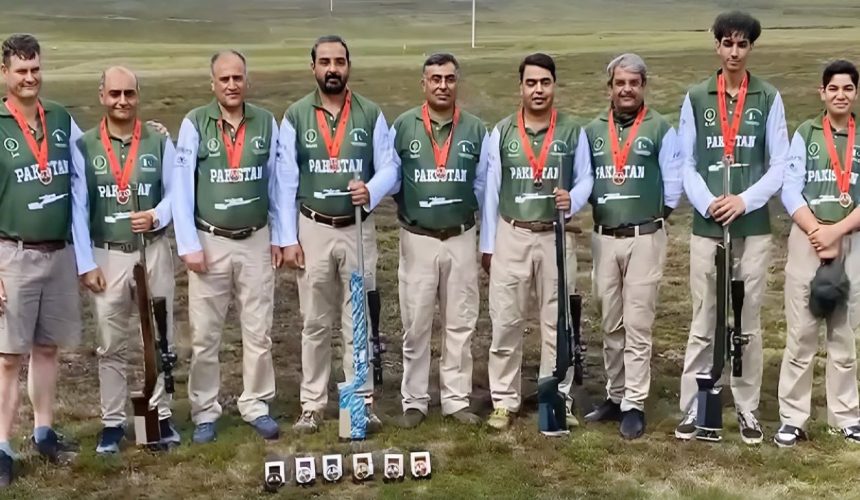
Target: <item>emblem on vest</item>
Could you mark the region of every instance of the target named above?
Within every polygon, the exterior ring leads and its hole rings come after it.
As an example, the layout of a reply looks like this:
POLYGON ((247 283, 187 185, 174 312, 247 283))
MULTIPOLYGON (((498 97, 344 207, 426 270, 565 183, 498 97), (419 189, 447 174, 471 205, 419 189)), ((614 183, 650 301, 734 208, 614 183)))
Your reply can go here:
POLYGON ((745 123, 749 125, 756 126, 760 126, 763 115, 762 111, 756 108, 751 108, 745 112, 745 123))
POLYGON ((506 147, 508 157, 517 157, 519 153, 521 146, 518 140, 514 139, 514 140, 509 141, 506 147))
POLYGON ((220 142, 217 138, 212 138, 207 141, 206 145, 209 152, 210 156, 215 157, 220 156, 220 142))
POLYGON ((551 144, 549 154, 553 156, 562 157, 567 154, 567 145, 562 141, 558 140, 554 140, 551 144))
POLYGON ((256 136, 251 139, 251 143, 253 150, 253 154, 264 154, 268 152, 266 141, 262 136, 256 136))
POLYGON ((222 202, 218 202, 214 203, 213 208, 216 210, 228 210, 233 207, 238 206, 242 206, 250 204, 260 199, 260 197, 254 197, 247 199, 242 197, 236 198, 227 198, 222 202))
POLYGON ((410 153, 410 158, 415 159, 420 158, 421 144, 420 140, 412 140, 409 144, 408 148, 410 153))
POLYGON ((713 108, 706 108, 703 113, 703 117, 705 121, 705 127, 711 127, 715 126, 717 113, 713 108))
POLYGON ((605 155, 603 150, 605 143, 603 137, 597 137, 592 144, 592 155, 596 157, 605 155))
POLYGON ((97 175, 102 175, 107 173, 108 169, 108 165, 105 156, 101 155, 98 155, 93 158, 92 163, 94 171, 97 175))
POLYGON ((811 142, 807 148, 808 158, 812 160, 819 160, 820 146, 817 142, 811 142))
POLYGON ((6 138, 3 143, 4 147, 10 154, 11 158, 16 158, 20 155, 18 151, 20 147, 18 141, 13 138, 6 138))
POLYGON ((349 132, 349 136, 351 140, 351 145, 358 147, 363 147, 367 146, 367 142, 368 136, 367 132, 362 128, 354 128, 349 132))
POLYGON ((637 137, 634 143, 633 150, 637 155, 646 157, 651 156, 652 152, 655 148, 655 144, 649 137, 645 136, 637 137))
POLYGON ((457 143, 458 152, 458 156, 465 159, 474 160, 476 155, 476 147, 474 143, 470 141, 466 140, 462 140, 457 143))
POLYGON ((139 157, 138 161, 141 171, 148 172, 155 172, 157 169, 158 159, 155 155, 150 153, 147 153, 140 156, 139 157))
POLYGON ((69 165, 67 160, 50 160, 47 165, 46 173, 41 173, 38 163, 29 166, 16 169, 14 171, 17 183, 32 182, 30 181, 38 180, 46 185, 50 183, 50 179, 57 175, 67 175, 69 171, 69 165), (46 176, 48 180, 45 182, 46 176))
POLYGON ((52 193, 39 196, 37 200, 33 202, 28 203, 28 210, 33 211, 41 210, 53 203, 57 202, 69 196, 69 193, 56 194, 52 193))
POLYGON ((60 129, 55 129, 51 135, 55 142, 55 147, 64 149, 68 147, 68 138, 67 134, 64 130, 60 129))
POLYGON ((304 135, 305 144, 305 148, 312 149, 317 148, 317 144, 316 144, 318 137, 316 130, 312 129, 308 129, 304 135))

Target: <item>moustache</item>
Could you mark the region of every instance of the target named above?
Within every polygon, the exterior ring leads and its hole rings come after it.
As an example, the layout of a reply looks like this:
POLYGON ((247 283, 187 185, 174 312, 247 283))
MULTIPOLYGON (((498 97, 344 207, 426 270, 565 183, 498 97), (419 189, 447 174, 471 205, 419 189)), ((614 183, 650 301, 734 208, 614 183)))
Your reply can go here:
POLYGON ((339 81, 343 80, 342 79, 341 75, 334 73, 329 73, 325 75, 325 80, 335 79, 339 81))

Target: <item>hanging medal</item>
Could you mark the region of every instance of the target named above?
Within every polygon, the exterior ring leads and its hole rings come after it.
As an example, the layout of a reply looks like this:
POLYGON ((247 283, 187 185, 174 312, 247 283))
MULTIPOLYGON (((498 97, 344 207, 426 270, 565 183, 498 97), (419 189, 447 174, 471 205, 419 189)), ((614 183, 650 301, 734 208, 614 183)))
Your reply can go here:
POLYGON ((531 171, 535 189, 539 191, 543 186, 543 173, 556 127, 557 112, 554 108, 551 114, 549 127, 545 134, 539 158, 536 158, 526 131, 524 120, 524 109, 518 113, 518 131, 521 144, 531 167, 531 171))
POLYGON ((846 148, 845 153, 844 166, 839 157, 828 116, 825 114, 822 120, 822 125, 831 165, 835 175, 837 187, 840 193, 838 199, 839 205, 844 208, 848 208, 852 205, 853 200, 849 192, 853 163, 853 154, 855 142, 855 134, 856 130, 855 121, 853 116, 849 117, 846 148))
POLYGON ((422 120, 433 150, 435 166, 435 172, 437 179, 444 180, 447 175, 447 165, 450 149, 456 126, 459 120, 460 108, 455 105, 451 128, 449 134, 441 148, 439 146, 432 131, 428 105, 426 101, 422 107, 422 120))
POLYGON ((107 128, 107 120, 105 117, 100 124, 100 139, 108 160, 109 165, 117 186, 116 201, 121 205, 126 205, 130 199, 131 193, 129 182, 136 163, 136 158, 141 136, 141 122, 136 120, 133 130, 131 144, 124 165, 120 168, 119 161, 114 152, 107 128))
POLYGON ((620 145, 612 108, 610 108, 608 116, 608 126, 612 155, 615 169, 612 178, 612 182, 617 186, 623 185, 626 180, 625 169, 631 148, 637 132, 647 112, 647 108, 644 104, 640 109, 629 131, 628 136, 623 146, 620 145))
POLYGON ((20 130, 30 150, 38 165, 38 178, 41 183, 46 186, 50 184, 54 175, 48 165, 48 146, 47 139, 48 133, 44 109, 41 102, 37 102, 37 110, 42 130, 42 139, 40 143, 37 143, 23 114, 7 99, 5 104, 20 130))
POLYGON ((326 149, 329 155, 330 167, 330 172, 336 172, 338 169, 340 151, 343 141, 351 109, 351 91, 347 89, 345 101, 340 113, 340 116, 334 138, 333 139, 326 118, 325 110, 318 108, 316 112, 318 129, 323 138, 326 149))

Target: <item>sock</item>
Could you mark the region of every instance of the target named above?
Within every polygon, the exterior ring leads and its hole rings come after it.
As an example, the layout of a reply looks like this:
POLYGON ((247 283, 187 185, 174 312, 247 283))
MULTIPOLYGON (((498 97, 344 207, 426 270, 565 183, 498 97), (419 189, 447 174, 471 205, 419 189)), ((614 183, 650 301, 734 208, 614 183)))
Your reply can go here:
POLYGON ((47 440, 49 435, 52 431, 51 427, 47 426, 43 426, 34 428, 34 438, 37 443, 47 440))
POLYGON ((12 450, 10 442, 6 441, 2 441, 1 443, 0 441, 0 451, 4 452, 9 456, 14 459, 17 458, 15 454, 12 450))

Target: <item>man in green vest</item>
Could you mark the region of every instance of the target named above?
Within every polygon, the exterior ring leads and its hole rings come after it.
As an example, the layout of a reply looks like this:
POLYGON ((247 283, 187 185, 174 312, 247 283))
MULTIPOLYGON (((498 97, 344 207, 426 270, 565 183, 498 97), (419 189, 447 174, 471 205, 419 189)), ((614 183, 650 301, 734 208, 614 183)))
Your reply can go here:
MULTIPOLYGON (((349 281, 351 273, 357 269, 356 223, 362 223, 366 291, 376 291, 375 274, 377 258, 375 223, 371 213, 381 199, 394 189, 398 173, 388 139, 388 128, 384 115, 376 104, 351 90, 347 85, 351 66, 349 50, 345 41, 336 34, 318 38, 311 51, 311 66, 318 88, 289 107, 281 124, 279 144, 285 188, 286 223, 284 258, 288 267, 296 270, 303 324, 302 337, 302 379, 300 393, 302 412, 294 427, 298 432, 308 433, 317 432, 328 399, 327 390, 331 368, 331 327, 339 307, 343 342, 343 369, 346 381, 353 379, 353 328, 349 298, 349 281), (355 221, 354 206, 362 206, 361 221, 355 221), (361 180, 352 179, 357 172, 361 180)), ((369 377, 357 394, 364 395, 368 414, 368 432, 377 432, 382 423, 372 411, 373 379, 369 377)), ((365 350, 369 346, 355 346, 365 350)))
POLYGON ((401 387, 404 428, 416 427, 426 418, 430 397, 428 391, 431 354, 430 343, 437 295, 442 319, 443 338, 439 372, 442 413, 462 423, 479 424, 481 419, 469 410, 472 381, 472 362, 471 343, 479 311, 476 214, 483 202, 486 179, 486 128, 479 118, 461 109, 456 103, 460 64, 452 54, 436 53, 424 62, 421 83, 426 103, 404 113, 394 121, 390 135, 395 162, 399 167, 400 186, 396 196, 400 226, 399 298, 403 329, 403 358, 404 370, 401 387))
POLYGON ((615 58, 607 67, 610 109, 585 127, 591 151, 591 164, 595 179, 590 201, 593 209, 594 227, 592 242, 594 297, 598 300, 604 337, 603 346, 607 397, 605 402, 585 417, 585 421, 621 420, 620 433, 625 439, 639 438, 645 431, 644 404, 649 392, 652 331, 660 282, 666 257, 667 235, 664 220, 678 204, 683 190, 675 130, 659 113, 644 104, 648 69, 640 56, 628 53, 615 58))
POLYGON ((279 425, 270 417, 268 403, 276 396, 270 333, 273 317, 274 269, 281 266, 283 240, 282 219, 284 198, 278 190, 284 184, 278 181, 277 157, 277 124, 270 112, 244 101, 248 85, 246 60, 240 52, 229 50, 213 54, 210 65, 215 100, 191 111, 183 120, 178 139, 172 205, 178 252, 188 268, 189 317, 192 333, 192 357, 189 372, 188 389, 192 418, 196 426, 192 439, 196 443, 207 443, 216 439, 215 423, 223 411, 218 400, 220 382, 219 352, 224 321, 234 291, 237 300, 242 333, 243 391, 236 401, 240 415, 266 440, 278 439, 279 425))
POLYGON ((675 431, 677 439, 689 440, 696 435, 696 415, 697 375, 709 372, 712 366, 716 317, 715 268, 716 248, 722 237, 724 225, 730 225, 735 275, 746 284, 742 315, 743 334, 750 341, 743 351, 743 377, 731 377, 731 386, 742 440, 747 444, 758 444, 764 437, 755 413, 758 409, 762 374, 762 348, 760 310, 767 279, 772 246, 771 231, 767 202, 780 188, 788 150, 788 139, 782 100, 775 87, 746 71, 746 60, 761 32, 760 22, 742 11, 719 14, 712 27, 716 51, 721 60, 721 68, 709 78, 689 90, 682 106, 679 129, 684 188, 688 198, 695 209, 690 244, 690 284, 693 312, 681 382, 680 407, 685 414, 675 431), (731 186, 723 186, 723 168, 731 168, 731 186))
MULTIPOLYGON (((73 194, 73 232, 78 271, 82 282, 92 293, 98 330, 99 383, 103 429, 96 450, 99 454, 118 453, 126 425, 128 341, 137 338, 138 326, 129 319, 136 313, 136 304, 128 290, 134 285, 133 269, 139 258, 139 233, 145 233, 148 281, 152 296, 166 297, 168 316, 168 338, 173 339, 174 272, 172 250, 164 234, 172 219, 170 201, 175 150, 169 139, 138 119, 140 92, 136 76, 127 68, 116 66, 104 70, 99 85, 99 99, 105 110, 104 118, 77 141, 78 151, 72 158, 75 169, 85 173, 87 191, 73 194)), ((180 436, 172 425, 169 396, 165 394, 163 376, 159 373, 159 380, 151 404, 158 407, 162 443, 169 446, 179 444, 180 436)))
MULTIPOLYGON (((554 106, 556 75, 555 61, 546 54, 536 53, 526 57, 519 66, 521 105, 520 109, 497 124, 489 137, 487 187, 483 206, 480 245, 483 267, 490 273, 489 306, 493 330, 488 365, 489 380, 494 410, 488 421, 491 428, 506 430, 521 404, 521 371, 525 318, 531 310, 539 313, 541 341, 540 377, 549 376, 555 365, 557 309, 559 300, 568 300, 557 296, 558 275, 553 224, 560 209, 569 218, 587 203, 593 184, 588 143, 584 130, 566 113, 558 112, 554 106), (529 304, 531 287, 536 290, 537 304, 529 304)), ((568 399, 568 427, 577 423, 571 411, 572 400, 568 399)), ((568 376, 559 390, 569 394, 572 377, 568 376)), ((567 249, 572 253, 575 245, 571 234, 567 234, 567 249)))
POLYGON ((826 110, 817 117, 803 123, 793 135, 781 198, 793 221, 788 242, 788 255, 785 270, 785 302, 787 337, 780 374, 778 394, 781 425, 773 440, 779 447, 790 447, 807 438, 805 428, 810 417, 814 360, 818 347, 819 329, 824 318, 826 325, 826 372, 827 420, 831 430, 852 443, 860 443, 860 399, 858 395, 855 333, 860 315, 857 290, 860 285, 860 213, 856 203, 860 197, 857 181, 860 170, 860 137, 852 110, 858 95, 858 71, 853 62, 838 60, 828 64, 823 73, 820 96, 826 110), (811 282, 822 263, 833 260, 843 263, 850 287, 850 299, 825 315, 815 313, 811 303, 811 282))
POLYGON ((62 439, 52 428, 58 366, 58 348, 77 346, 81 333, 80 303, 73 248, 68 244, 70 236, 72 190, 84 181, 79 172, 70 171, 70 159, 81 132, 65 108, 56 103, 39 98, 42 79, 39 43, 32 35, 14 34, 2 42, 2 64, 0 68, 7 92, 0 107, 0 268, 0 488, 7 487, 13 479, 13 453, 10 440, 19 402, 19 374, 22 363, 29 355, 28 390, 34 413, 33 439, 38 453, 55 462, 61 452, 72 451, 74 446, 62 439))

